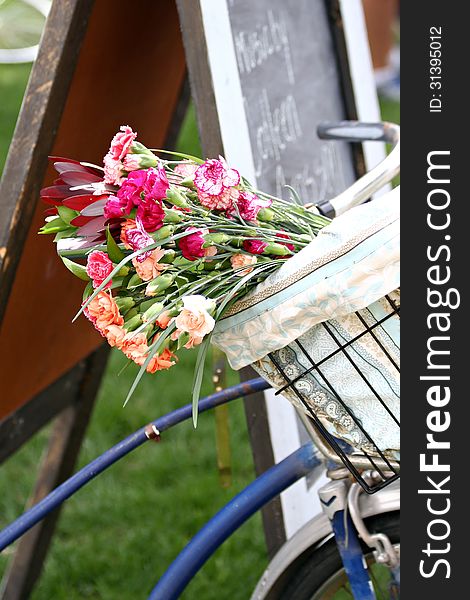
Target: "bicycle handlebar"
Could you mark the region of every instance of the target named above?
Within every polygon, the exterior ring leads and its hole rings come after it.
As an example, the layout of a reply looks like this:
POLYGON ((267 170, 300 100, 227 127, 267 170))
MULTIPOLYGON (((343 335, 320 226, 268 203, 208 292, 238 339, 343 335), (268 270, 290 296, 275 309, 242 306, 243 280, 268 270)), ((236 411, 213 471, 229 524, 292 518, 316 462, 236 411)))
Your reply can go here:
POLYGON ((366 123, 355 121, 343 121, 334 123, 323 123, 318 126, 317 133, 320 139, 331 140, 338 140, 352 142, 379 141, 393 144, 393 148, 387 157, 343 192, 331 200, 326 200, 314 206, 323 214, 332 218, 341 214, 349 209, 362 203, 369 198, 383 186, 391 181, 400 172, 400 127, 395 124, 386 122, 380 123, 366 123))

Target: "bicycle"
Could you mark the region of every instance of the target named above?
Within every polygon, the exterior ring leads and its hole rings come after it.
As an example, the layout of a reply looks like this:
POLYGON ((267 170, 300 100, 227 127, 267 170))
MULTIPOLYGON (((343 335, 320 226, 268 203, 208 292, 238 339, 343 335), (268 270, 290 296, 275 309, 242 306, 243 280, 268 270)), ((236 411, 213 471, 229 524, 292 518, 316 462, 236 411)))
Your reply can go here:
MULTIPOLYGON (((398 483, 400 466, 398 458, 385 455, 376 444, 377 453, 358 452, 331 434, 313 412, 309 415, 299 409, 298 413, 311 438, 310 442, 264 473, 234 498, 211 519, 185 547, 148 596, 152 600, 172 600, 178 598, 191 579, 220 545, 243 523, 266 503, 299 479, 308 474, 315 479, 326 469, 330 481, 318 491, 323 512, 301 528, 278 552, 268 566, 251 596, 252 600, 294 599, 303 600, 343 599, 349 597, 359 600, 374 600, 399 597, 400 583, 399 559, 400 555, 399 519, 400 497, 398 483)), ((191 405, 186 405, 150 423, 125 439, 83 468, 7 527, 0 534, 0 551, 13 542, 79 489, 118 460, 147 441, 160 439, 162 432, 192 417, 191 405)), ((317 206, 319 211, 335 216, 363 202, 399 172, 399 127, 389 124, 365 124, 345 122, 319 127, 320 137, 353 141, 378 140, 392 143, 395 147, 385 160, 335 199, 317 206)), ((263 378, 256 378, 211 395, 200 401, 199 409, 201 413, 233 400, 271 387, 263 378)), ((295 381, 286 377, 286 387, 295 390, 295 381)), ((345 352, 346 344, 337 351, 345 352)), ((394 315, 398 314, 399 307, 395 306, 394 315)))

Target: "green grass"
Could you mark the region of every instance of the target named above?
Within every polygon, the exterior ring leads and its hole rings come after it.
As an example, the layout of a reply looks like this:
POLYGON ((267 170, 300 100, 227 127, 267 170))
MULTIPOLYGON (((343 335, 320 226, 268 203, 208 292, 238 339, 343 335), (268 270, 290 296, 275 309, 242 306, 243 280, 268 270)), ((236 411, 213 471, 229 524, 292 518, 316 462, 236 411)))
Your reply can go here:
MULTIPOLYGON (((220 485, 216 458, 214 417, 211 412, 200 416, 197 430, 188 422, 164 434, 161 444, 147 443, 92 482, 66 502, 41 580, 32 596, 33 600, 70 600, 86 598, 105 600, 146 598, 153 586, 177 554, 210 517, 253 479, 254 473, 242 402, 237 401, 229 407, 230 418, 233 484, 228 490, 220 485)), ((121 406, 137 370, 131 366, 116 378, 126 360, 120 352, 112 352, 93 416, 79 459, 79 468, 144 424, 190 401, 191 382, 196 353, 187 352, 173 371, 145 377, 125 409, 121 406)), ((254 587, 267 562, 260 515, 256 515, 220 549, 191 583, 182 598, 207 600, 246 599, 254 587)), ((33 484, 39 457, 46 445, 48 429, 38 434, 0 469, 0 529, 21 514, 33 484)), ((1 159, 6 155, 28 74, 27 67, 2 67, 0 71, 0 94, 2 98, 1 159)), ((178 149, 193 154, 201 154, 192 106, 183 124, 178 149)), ((0 575, 5 570, 12 547, 0 556, 0 575)), ((202 393, 211 392, 209 372, 202 393)), ((237 383, 237 376, 232 373, 229 382, 237 383)))
POLYGON ((25 89, 31 66, 27 64, 23 65, 0 65, 0 173, 2 172, 8 149, 25 89))
MULTIPOLYGON (((233 459, 233 486, 224 490, 219 484, 216 465, 214 419, 211 413, 201 415, 197 430, 188 422, 164 434, 161 444, 148 443, 121 461, 67 501, 42 578, 33 596, 35 600, 94 598, 145 598, 166 567, 203 524, 254 476, 241 401, 230 407, 233 459)), ((122 408, 123 398, 137 370, 131 366, 116 380, 116 376, 126 361, 120 353, 113 352, 79 462, 82 466, 143 424, 189 401, 194 354, 187 352, 176 370, 145 378, 126 408, 122 408)), ((190 585, 183 598, 220 599, 220 589, 226 590, 224 597, 243 600, 248 596, 260 575, 266 562, 260 517, 256 515, 215 555, 190 585)), ((5 491, 0 499, 0 525, 4 525, 20 513, 46 436, 42 432, 0 470, 0 489, 5 491)), ((7 556, 2 556, 0 563, 4 568, 7 556)))
MULTIPOLYGON (((230 405, 230 416, 233 480, 232 488, 224 489, 219 483, 216 461, 214 419, 212 414, 201 415, 197 431, 188 422, 164 434, 161 444, 147 443, 92 482, 66 502, 42 578, 32 596, 33 600, 75 600, 87 598, 105 600, 146 598, 150 590, 172 560, 204 523, 236 493, 250 482, 254 475, 242 403, 238 401, 230 405)), ((119 353, 112 352, 89 429, 79 459, 79 468, 142 425, 189 401, 195 353, 187 352, 176 369, 152 377, 147 375, 124 410, 122 404, 137 370, 132 366, 116 378, 126 359, 119 353)), ((188 600, 246 600, 267 563, 260 515, 255 515, 213 557, 191 583, 182 598, 188 600)), ((39 456, 44 451, 49 428, 38 434, 0 469, 0 529, 21 514, 33 484, 39 456)), ((0 66, 0 172, 3 165, 30 68, 22 66, 0 66)), ((184 122, 179 145, 181 150, 193 154, 200 154, 193 107, 184 122)), ((385 119, 398 121, 398 106, 387 104, 385 119)), ((0 556, 0 576, 6 567, 12 547, 0 556)), ((210 393, 210 376, 206 375, 203 393, 210 393)), ((237 375, 230 373, 230 383, 237 382, 237 375)))

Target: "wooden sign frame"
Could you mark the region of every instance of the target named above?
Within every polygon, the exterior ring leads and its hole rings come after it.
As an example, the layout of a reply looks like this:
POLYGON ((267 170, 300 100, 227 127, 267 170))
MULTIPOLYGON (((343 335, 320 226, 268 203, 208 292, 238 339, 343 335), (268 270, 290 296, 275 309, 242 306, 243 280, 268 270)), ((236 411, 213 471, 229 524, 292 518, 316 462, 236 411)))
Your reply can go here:
MULTIPOLYGON (((221 154, 246 177, 255 184, 251 145, 239 69, 236 58, 228 4, 236 5, 237 0, 177 0, 187 58, 192 94, 195 103, 204 156, 211 157, 221 154)), ((364 21, 360 0, 317 0, 325 4, 332 35, 344 106, 344 118, 376 121, 380 118, 364 21)), ((251 397, 244 401, 257 475, 297 448, 300 442, 300 432, 293 408, 286 402, 274 397, 272 391, 251 397)), ((271 557, 290 536, 319 510, 316 489, 304 491, 305 484, 300 482, 263 508, 263 521, 268 551, 271 557)), ((385 150, 381 145, 364 144, 353 149, 353 160, 356 177, 383 159, 385 150)), ((250 378, 257 375, 248 367, 242 370, 242 379, 250 378)))
MULTIPOLYGON (((189 101, 184 52, 174 0, 162 0, 158 3, 136 0, 130 15, 127 0, 54 0, 46 24, 37 59, 33 67, 0 185, 0 381, 0 463, 8 458, 46 424, 56 419, 29 504, 34 504, 72 474, 107 361, 108 349, 86 320, 71 326, 71 320, 81 299, 81 286, 58 260, 51 240, 37 235, 45 207, 39 200, 39 190, 56 178, 46 159, 51 154, 100 163, 112 137, 122 123, 133 126, 142 141, 152 146, 173 148, 189 101), (115 34, 122 22, 124 14, 131 29, 140 32, 132 46, 115 47, 115 34), (119 84, 127 69, 140 81, 138 94, 128 85, 119 84), (154 22, 165 23, 165 28, 154 35, 154 22), (148 77, 148 61, 154 65, 152 76, 148 77), (32 324, 37 326, 37 334, 26 336, 26 332, 34 331, 32 324), (53 344, 62 344, 63 349, 54 352, 53 344), (54 294, 58 302, 49 309, 47 302, 53 302, 54 294)), ((58 509, 22 537, 2 583, 0 597, 4 600, 17 600, 28 597, 40 574, 59 514, 58 509)))

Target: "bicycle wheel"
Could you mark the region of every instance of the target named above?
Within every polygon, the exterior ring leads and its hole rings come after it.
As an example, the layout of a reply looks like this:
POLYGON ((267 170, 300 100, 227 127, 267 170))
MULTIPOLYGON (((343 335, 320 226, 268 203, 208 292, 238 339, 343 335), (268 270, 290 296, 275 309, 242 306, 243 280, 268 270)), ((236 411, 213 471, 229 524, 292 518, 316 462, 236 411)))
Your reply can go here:
MULTIPOLYGON (((320 547, 307 552, 298 568, 293 572, 280 595, 278 600, 352 600, 353 596, 334 540, 332 537, 320 547)), ((369 548, 364 546, 364 553, 368 566, 370 576, 378 600, 398 600, 399 592, 392 584, 391 572, 387 566, 376 563, 369 548)), ((394 546, 399 549, 399 513, 389 513, 365 520, 370 532, 380 532, 386 534, 394 546)))

